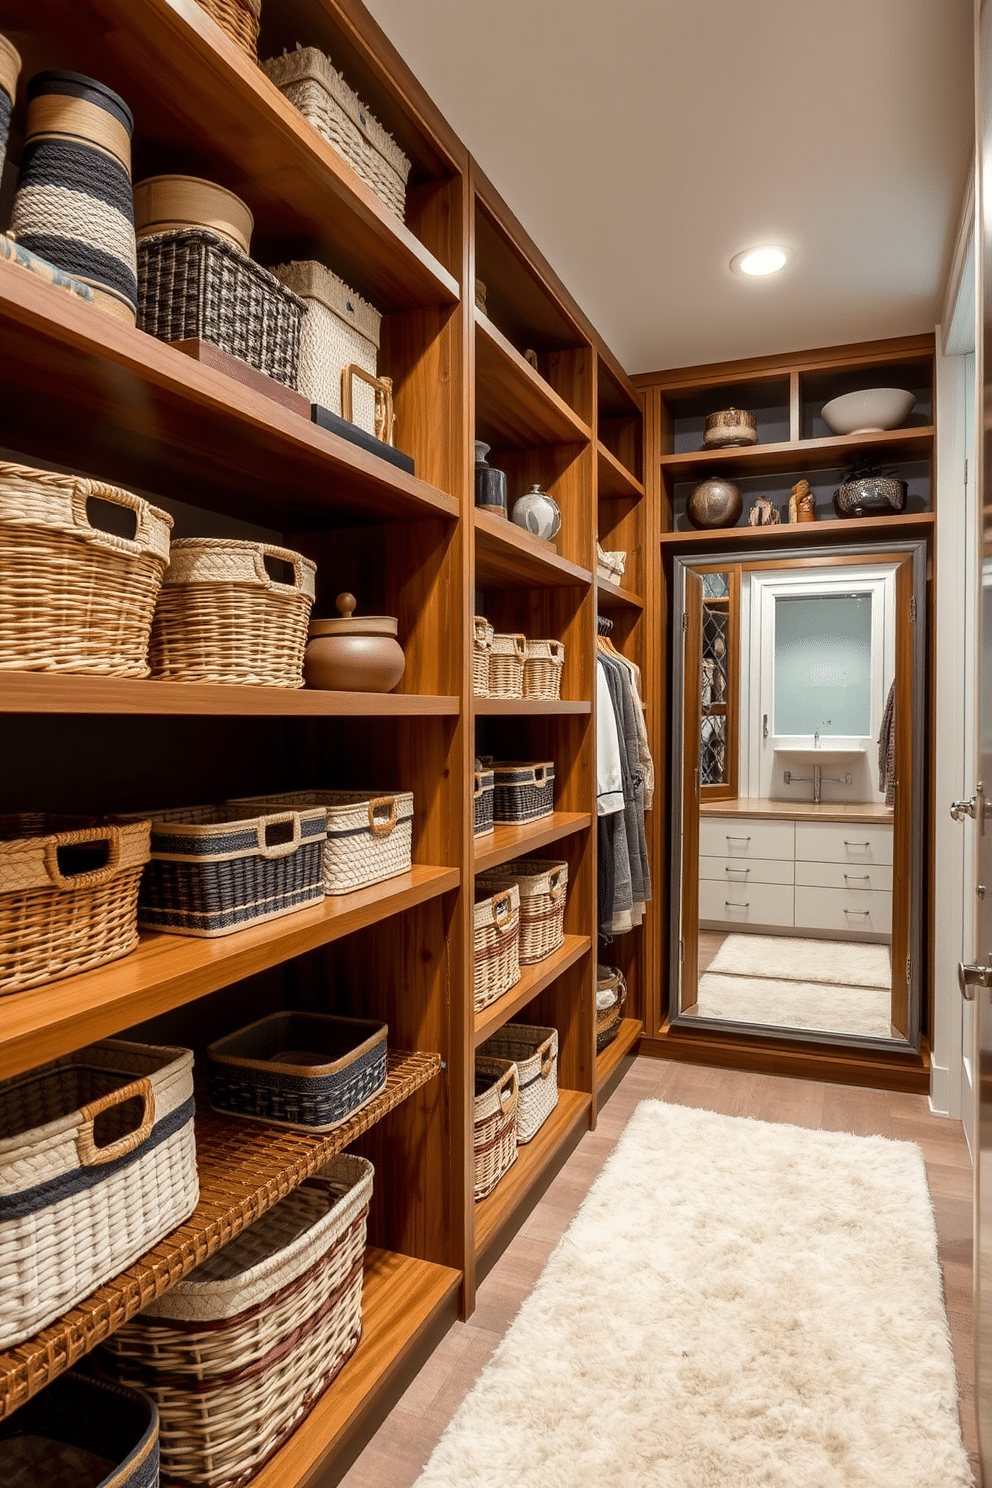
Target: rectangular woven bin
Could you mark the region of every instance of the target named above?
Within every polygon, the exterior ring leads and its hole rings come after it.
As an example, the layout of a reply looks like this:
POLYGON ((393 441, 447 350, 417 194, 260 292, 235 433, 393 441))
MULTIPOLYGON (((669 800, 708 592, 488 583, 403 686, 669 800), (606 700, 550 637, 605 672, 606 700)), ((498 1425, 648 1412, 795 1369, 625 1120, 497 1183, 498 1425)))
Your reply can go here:
POLYGON ((307 310, 305 303, 266 269, 252 260, 226 239, 206 228, 194 227, 142 237, 137 244, 139 328, 167 343, 201 337, 294 390, 297 386, 301 326, 307 310))
POLYGON ((474 773, 473 806, 473 832, 475 837, 486 835, 494 831, 493 810, 494 772, 490 769, 476 769, 474 773))
POLYGON ((494 627, 482 616, 474 616, 473 621, 473 695, 481 697, 489 697, 489 688, 490 657, 494 633, 494 627))
POLYGON ((148 647, 153 614, 168 560, 172 517, 129 491, 91 479, 0 461, 0 670, 30 670, 143 677, 148 675, 148 647), (94 498, 134 513, 134 537, 122 537, 91 524, 97 513, 87 505, 94 498))
POLYGON ((568 882, 568 863, 562 860, 524 859, 505 863, 477 877, 477 887, 485 886, 494 889, 511 884, 517 887, 520 898, 520 935, 519 958, 521 965, 534 964, 544 959, 562 945, 564 936, 563 926, 568 882))
POLYGON ((479 1046, 479 1057, 513 1061, 516 1067, 519 1093, 517 1112, 517 1141, 520 1146, 531 1140, 556 1107, 558 1100, 557 1072, 558 1032, 555 1028, 509 1023, 479 1046))
POLYGON ((498 823, 519 824, 553 815, 555 770, 553 762, 486 761, 494 770, 494 820, 498 823))
POLYGON ((474 1145, 474 1198, 477 1203, 490 1194, 517 1158, 517 1112, 519 1100, 517 1070, 513 1061, 476 1056, 475 1065, 475 1087, 473 1141, 474 1145))
POLYGON ((414 806, 412 792, 384 792, 313 790, 242 799, 228 804, 246 808, 250 812, 273 809, 324 807, 327 814, 327 834, 323 855, 323 881, 325 894, 333 896, 357 891, 409 871, 411 867, 414 806))
POLYGON ((201 6, 245 53, 252 61, 257 63, 257 41, 260 23, 261 0, 197 0, 201 6))
POLYGON ((624 1006, 627 996, 626 982, 619 968, 597 965, 596 1046, 599 1053, 618 1036, 624 1006))
POLYGON ((29 1337, 129 1265, 190 1215, 198 1201, 191 1050, 105 1039, 0 1084, 0 1348, 29 1337))
POLYGON ((310 124, 347 162, 389 209, 402 220, 405 214, 406 185, 411 163, 386 130, 376 120, 325 55, 316 48, 297 45, 296 49, 262 62, 262 70, 310 124))
MULTIPOLYGON (((382 314, 318 261, 301 261, 274 266, 272 272, 308 305, 301 332, 298 390, 311 402, 342 416, 342 377, 348 367, 355 364, 371 377, 376 377, 382 314)), ((371 435, 376 435, 374 388, 357 378, 353 391, 353 422, 371 435)))
POLYGON ((108 1366, 124 1383, 147 1391, 159 1406, 162 1478, 201 1488, 243 1488, 298 1427, 356 1348, 361 1336, 361 1310, 366 1226, 373 1179, 373 1165, 359 1157, 344 1153, 298 1187, 189 1275, 111 1336, 101 1353, 108 1366))
POLYGON ((56 1377, 43 1392, 25 1403, 0 1426, 0 1482, 7 1488, 132 1488, 159 1488, 159 1424, 157 1407, 148 1396, 121 1385, 71 1372, 56 1377))
POLYGON ((270 1123, 323 1132, 333 1130, 385 1089, 387 1076, 387 1025, 376 1021, 297 1012, 274 1013, 213 1043, 207 1050, 210 1102, 215 1111, 270 1123))
POLYGON ((207 806, 152 813, 151 856, 143 878, 138 903, 138 923, 144 928, 197 937, 222 936, 320 903, 323 899, 322 858, 327 816, 323 808, 258 812, 249 817, 234 806, 207 806))
POLYGON ((58 817, 27 813, 0 817, 0 996, 102 965, 126 955, 138 945, 137 902, 142 870, 150 855, 150 822, 58 817))
POLYGON ((299 688, 303 686, 303 664, 310 615, 315 593, 316 565, 298 553, 268 544, 232 539, 181 539, 171 545, 169 566, 156 609, 150 644, 151 675, 159 680, 299 688), (266 558, 292 567, 293 582, 274 579, 266 568, 266 558))
POLYGON ((494 698, 518 699, 524 697, 524 668, 527 644, 526 637, 519 633, 504 633, 494 632, 489 654, 488 695, 494 698))
POLYGON ((474 910, 474 1007, 477 1012, 511 989, 520 979, 519 943, 520 939, 520 908, 519 891, 515 885, 502 886, 494 891, 486 885, 478 885, 474 910))
POLYGON ((565 655, 564 645, 557 640, 527 640, 523 671, 523 697, 547 700, 559 700, 561 691, 561 684, 565 655))

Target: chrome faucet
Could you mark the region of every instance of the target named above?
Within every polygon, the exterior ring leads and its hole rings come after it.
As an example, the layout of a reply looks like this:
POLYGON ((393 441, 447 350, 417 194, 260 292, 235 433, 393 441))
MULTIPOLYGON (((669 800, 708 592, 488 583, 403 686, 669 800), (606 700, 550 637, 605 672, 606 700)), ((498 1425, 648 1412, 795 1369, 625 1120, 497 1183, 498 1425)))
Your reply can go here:
POLYGON ((819 742, 820 738, 819 730, 816 730, 814 734, 814 748, 818 750, 820 746, 819 742))

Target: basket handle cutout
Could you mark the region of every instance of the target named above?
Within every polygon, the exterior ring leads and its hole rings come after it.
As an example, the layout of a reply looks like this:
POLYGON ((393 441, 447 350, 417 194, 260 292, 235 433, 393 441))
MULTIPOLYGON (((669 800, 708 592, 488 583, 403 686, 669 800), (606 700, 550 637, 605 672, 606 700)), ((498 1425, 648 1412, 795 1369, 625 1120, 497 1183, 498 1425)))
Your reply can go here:
POLYGON ((514 641, 514 651, 518 658, 522 660, 526 660, 527 648, 527 639, 523 634, 513 633, 510 638, 514 641))
POLYGON ((518 1081, 517 1068, 514 1063, 501 1077, 497 1085, 497 1094, 504 1112, 508 1112, 512 1105, 516 1102, 518 1094, 518 1081))
POLYGON ((82 1166, 92 1166, 111 1162, 136 1150, 151 1134, 155 1117, 155 1099, 150 1080, 145 1076, 107 1094, 81 1108, 82 1125, 76 1139, 77 1155, 82 1166), (143 1103, 140 1121, 134 1128, 110 1143, 98 1144, 96 1140, 95 1123, 101 1114, 137 1098, 143 1103))
POLYGON ((60 890, 79 891, 99 886, 111 880, 118 871, 121 855, 121 830, 116 826, 83 829, 55 835, 46 844, 44 850, 44 866, 51 883, 60 890), (98 854, 103 858, 95 867, 91 865, 98 854))
POLYGON ((478 772, 474 772, 474 784, 473 799, 479 799, 483 794, 483 788, 482 775, 478 772))
POLYGON ((390 835, 397 824, 397 809, 395 797, 384 796, 371 799, 368 803, 368 816, 370 831, 374 836, 383 837, 390 835), (377 819, 376 812, 386 812, 385 819, 377 819))
POLYGON ((270 544, 259 544, 253 554, 256 572, 259 581, 272 591, 287 588, 298 590, 304 590, 303 569, 297 554, 289 550, 270 544), (291 570, 291 578, 275 578, 269 567, 269 560, 274 560, 283 566, 280 571, 284 575, 291 570))
POLYGON ((565 893, 565 887, 561 881, 561 869, 554 869, 549 875, 549 895, 551 899, 555 903, 562 899, 565 893))
POLYGON ((262 856, 268 859, 275 859, 291 855, 300 845, 302 836, 300 814, 294 811, 264 816, 257 824, 257 845, 262 856), (289 835, 277 829, 290 824, 291 830, 289 835))
POLYGON ((508 933, 512 912, 511 898, 508 894, 494 901, 493 908, 493 914, 496 927, 502 935, 508 933))
POLYGON ((547 782, 547 771, 545 765, 535 765, 534 770, 534 782, 535 786, 545 786, 547 782))
POLYGON ((537 1052, 540 1054, 541 1061, 540 1068, 540 1075, 542 1079, 547 1079, 551 1073, 554 1064, 555 1056, 553 1048, 553 1039, 549 1037, 537 1052))
MULTIPOLYGON (((150 504, 144 499, 124 490, 93 480, 80 480, 75 483, 72 493, 71 507, 74 524, 83 534, 87 540, 139 556, 148 550, 148 537, 150 504), (104 504, 131 510, 135 515, 135 526, 133 534, 128 536, 91 522, 90 502, 94 499, 101 504, 93 510, 92 515, 99 516, 103 514, 100 509, 104 504)), ((105 520, 111 520, 108 513, 105 520)))

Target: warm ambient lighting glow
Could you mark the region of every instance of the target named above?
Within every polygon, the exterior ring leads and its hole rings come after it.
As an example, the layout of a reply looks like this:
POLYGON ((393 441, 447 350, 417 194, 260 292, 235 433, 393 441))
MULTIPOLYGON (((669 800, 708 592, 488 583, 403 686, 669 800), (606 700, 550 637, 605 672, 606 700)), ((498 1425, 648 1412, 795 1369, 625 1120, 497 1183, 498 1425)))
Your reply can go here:
POLYGON ((731 269, 749 276, 765 276, 781 270, 789 260, 790 254, 787 249, 777 246, 763 246, 747 250, 735 256, 731 261, 731 269))

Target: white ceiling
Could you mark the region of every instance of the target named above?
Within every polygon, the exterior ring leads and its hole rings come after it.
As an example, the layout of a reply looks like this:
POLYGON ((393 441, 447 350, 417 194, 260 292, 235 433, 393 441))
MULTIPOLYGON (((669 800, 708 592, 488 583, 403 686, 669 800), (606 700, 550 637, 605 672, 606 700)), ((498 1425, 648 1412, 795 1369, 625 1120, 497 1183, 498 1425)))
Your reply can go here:
POLYGON ((453 0, 366 0, 368 7, 629 372, 929 331, 937 317, 970 165, 972 125, 971 0, 453 0), (728 271, 732 254, 760 242, 782 242, 797 250, 794 264, 770 280, 746 281, 728 271))

